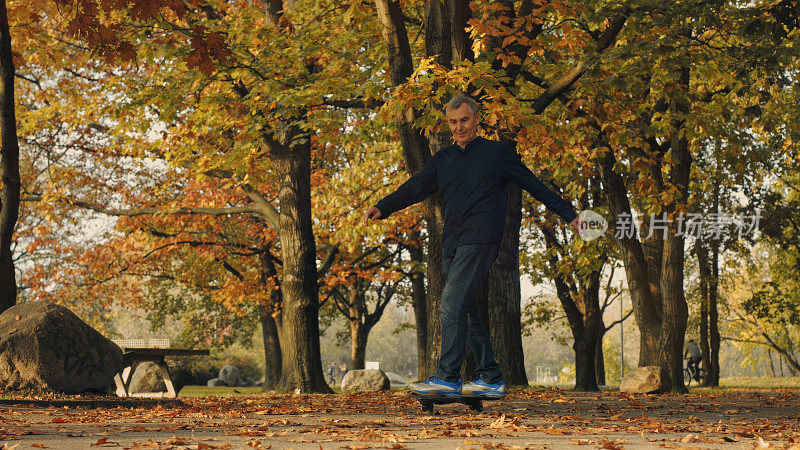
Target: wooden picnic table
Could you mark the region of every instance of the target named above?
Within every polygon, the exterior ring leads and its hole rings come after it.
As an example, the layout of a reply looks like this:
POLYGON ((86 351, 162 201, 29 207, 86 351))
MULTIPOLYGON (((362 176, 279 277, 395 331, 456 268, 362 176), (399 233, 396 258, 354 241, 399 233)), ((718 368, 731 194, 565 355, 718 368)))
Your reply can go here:
POLYGON ((178 395, 174 388, 170 372, 165 361, 165 357, 170 356, 205 355, 210 355, 210 350, 204 349, 150 348, 122 347, 124 364, 123 369, 120 373, 116 374, 114 379, 117 388, 116 392, 119 397, 167 397, 174 398, 178 395), (145 362, 152 362, 157 365, 167 390, 166 392, 130 393, 129 389, 132 377, 138 365, 145 362))

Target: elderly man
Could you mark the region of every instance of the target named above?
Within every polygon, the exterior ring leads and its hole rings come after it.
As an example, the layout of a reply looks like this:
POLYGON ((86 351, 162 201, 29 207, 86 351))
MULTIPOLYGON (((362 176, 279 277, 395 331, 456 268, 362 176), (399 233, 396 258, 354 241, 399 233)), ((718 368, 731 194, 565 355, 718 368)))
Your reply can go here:
POLYGON ((421 171, 364 213, 364 221, 383 219, 395 212, 426 199, 437 191, 441 194, 445 221, 442 239, 442 257, 445 282, 441 300, 441 356, 436 373, 425 381, 408 385, 414 394, 436 397, 471 397, 500 398, 506 395, 506 385, 494 355, 488 334, 479 316, 475 303, 475 292, 487 276, 490 266, 497 256, 504 228, 508 196, 508 182, 515 183, 578 230, 578 217, 569 204, 537 179, 534 175, 505 144, 476 136, 480 119, 476 102, 467 96, 459 95, 450 100, 445 108, 446 117, 456 145, 441 150, 430 158, 421 171), (476 379, 463 385, 459 374, 468 343, 477 360, 476 379))

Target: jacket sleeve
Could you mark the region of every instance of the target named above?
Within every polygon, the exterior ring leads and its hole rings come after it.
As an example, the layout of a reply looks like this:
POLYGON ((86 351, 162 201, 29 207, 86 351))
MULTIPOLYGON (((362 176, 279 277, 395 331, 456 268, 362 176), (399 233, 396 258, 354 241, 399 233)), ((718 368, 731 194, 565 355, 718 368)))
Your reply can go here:
POLYGON ((502 153, 500 168, 501 174, 507 181, 515 183, 522 189, 526 190, 537 200, 568 223, 571 223, 577 216, 570 204, 564 200, 561 196, 551 190, 546 186, 533 174, 531 170, 522 163, 518 155, 506 149, 502 153))
POLYGON ((411 177, 393 192, 382 199, 375 206, 380 210, 381 214, 380 219, 384 219, 396 212, 416 203, 420 202, 434 194, 438 190, 436 169, 433 162, 434 158, 430 158, 426 163, 421 171, 411 177))

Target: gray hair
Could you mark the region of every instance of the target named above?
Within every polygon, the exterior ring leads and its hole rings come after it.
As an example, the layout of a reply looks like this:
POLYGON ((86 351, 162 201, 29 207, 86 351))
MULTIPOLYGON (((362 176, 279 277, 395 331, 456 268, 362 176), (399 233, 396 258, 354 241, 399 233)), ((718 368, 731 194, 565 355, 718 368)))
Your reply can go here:
POLYGON ((460 94, 455 96, 450 100, 447 103, 444 109, 445 113, 458 108, 465 103, 469 106, 473 114, 478 114, 478 105, 474 99, 462 94, 460 94))

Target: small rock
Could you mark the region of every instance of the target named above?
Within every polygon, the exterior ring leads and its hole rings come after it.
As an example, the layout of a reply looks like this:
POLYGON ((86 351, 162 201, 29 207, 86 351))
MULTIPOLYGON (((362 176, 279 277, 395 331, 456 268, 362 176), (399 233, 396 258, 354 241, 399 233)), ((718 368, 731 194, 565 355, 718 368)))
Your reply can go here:
POLYGON ((365 370, 351 370, 346 373, 342 380, 341 387, 343 393, 348 394, 367 392, 376 392, 390 389, 390 380, 383 371, 371 369, 365 370))
POLYGON ((227 385, 224 381, 219 378, 213 378, 208 381, 207 384, 208 387, 226 387, 227 385))
POLYGON ((220 369, 218 377, 220 379, 228 386, 232 387, 241 385, 241 379, 239 370, 235 366, 231 365, 226 365, 220 369))
POLYGON ((662 388, 662 381, 663 377, 662 370, 659 366, 644 366, 635 369, 624 376, 620 388, 620 392, 631 393, 648 393, 660 391, 662 388))
MULTIPOLYGON (((130 393, 166 392, 167 390, 158 366, 157 364, 150 362, 146 362, 139 365, 132 377, 130 388, 130 393)), ((191 375, 190 371, 181 365, 177 365, 168 364, 170 374, 176 394, 186 385, 191 375)))

